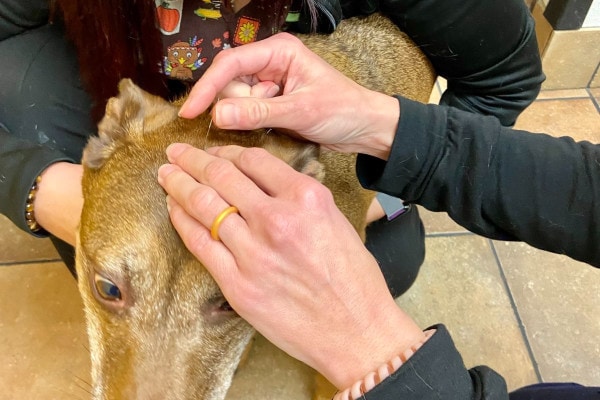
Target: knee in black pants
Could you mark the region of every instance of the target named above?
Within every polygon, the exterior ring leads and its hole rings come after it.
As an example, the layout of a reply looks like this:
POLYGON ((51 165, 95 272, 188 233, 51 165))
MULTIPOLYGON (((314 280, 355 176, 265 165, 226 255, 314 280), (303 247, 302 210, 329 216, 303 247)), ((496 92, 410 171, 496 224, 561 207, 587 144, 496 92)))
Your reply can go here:
POLYGON ((75 265, 75 251, 74 247, 67 243, 53 236, 50 236, 51 241, 68 269, 74 278, 77 279, 77 275, 75 265))
POLYGON ((410 210, 390 222, 383 218, 370 224, 367 228, 366 246, 377 259, 391 294, 395 298, 406 292, 415 281, 425 256, 425 231, 416 206, 411 206, 410 210))

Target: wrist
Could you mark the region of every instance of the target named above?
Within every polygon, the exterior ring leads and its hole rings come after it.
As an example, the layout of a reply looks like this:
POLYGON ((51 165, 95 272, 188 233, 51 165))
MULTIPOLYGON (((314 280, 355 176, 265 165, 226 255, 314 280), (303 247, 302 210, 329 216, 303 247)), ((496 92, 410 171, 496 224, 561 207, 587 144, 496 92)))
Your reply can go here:
POLYGON ((423 339, 425 335, 411 317, 398 307, 390 296, 389 301, 377 303, 375 302, 360 312, 362 320, 350 326, 343 327, 342 332, 335 332, 328 336, 334 339, 326 351, 321 351, 315 368, 339 389, 347 388, 399 354, 403 354, 409 348, 423 339), (343 338, 338 343, 335 338, 343 338))
POLYGON ((83 201, 81 186, 81 180, 83 169, 81 165, 67 162, 57 162, 47 167, 41 174, 33 206, 37 223, 45 230, 65 241, 73 245, 75 244, 76 229, 79 222, 83 201))
POLYGON ((382 93, 371 91, 371 95, 365 97, 367 103, 364 108, 366 111, 365 119, 370 125, 364 128, 367 133, 363 135, 361 139, 360 148, 357 152, 370 155, 379 158, 383 160, 387 160, 396 134, 400 116, 400 105, 397 99, 382 93))
POLYGON ((384 363, 347 388, 339 392, 334 396, 333 400, 357 400, 364 397, 365 394, 393 374, 415 354, 427 341, 435 332, 435 328, 427 331, 423 332, 423 337, 401 353, 397 354, 388 361, 384 363))
POLYGON ((27 226, 31 233, 38 233, 43 231, 35 216, 35 207, 34 205, 40 182, 41 184, 41 176, 37 176, 30 189, 27 196, 24 213, 27 226))

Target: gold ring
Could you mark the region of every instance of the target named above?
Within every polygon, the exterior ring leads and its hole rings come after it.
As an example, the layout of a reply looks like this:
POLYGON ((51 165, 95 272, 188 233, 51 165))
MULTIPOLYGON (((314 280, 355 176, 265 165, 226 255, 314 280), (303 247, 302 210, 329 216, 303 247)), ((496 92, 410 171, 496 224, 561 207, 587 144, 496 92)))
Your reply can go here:
POLYGON ((211 227, 211 236, 214 240, 219 241, 220 239, 218 231, 220 226, 222 222, 226 217, 232 213, 239 213, 238 209, 234 206, 230 206, 223 211, 215 218, 213 223, 211 227))

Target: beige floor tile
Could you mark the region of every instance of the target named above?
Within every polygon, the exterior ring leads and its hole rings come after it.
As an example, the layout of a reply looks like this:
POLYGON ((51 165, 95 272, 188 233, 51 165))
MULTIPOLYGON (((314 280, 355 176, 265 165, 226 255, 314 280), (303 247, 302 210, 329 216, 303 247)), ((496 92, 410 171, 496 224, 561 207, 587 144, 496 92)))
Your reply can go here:
POLYGON ((560 99, 588 98, 590 97, 585 89, 565 89, 561 90, 542 90, 537 97, 537 100, 560 99))
POLYGON ((596 143, 600 143, 600 116, 591 99, 587 99, 557 100, 547 100, 535 101, 519 118, 515 126, 516 129, 521 129, 529 131, 546 133, 556 136, 570 136, 578 140, 586 140, 596 143))
POLYGON ((467 366, 471 367, 482 364, 490 366, 504 376, 510 389, 537 382, 536 376, 516 318, 488 240, 474 235, 467 236, 441 237, 427 238, 427 257, 417 280, 409 291, 398 299, 398 304, 411 314, 423 328, 433 324, 442 322, 447 326, 467 366))
POLYGON ((590 83, 589 87, 596 88, 600 88, 600 72, 598 69, 595 74, 590 83))
POLYGON ((442 94, 442 90, 441 90, 439 85, 436 80, 434 84, 428 103, 433 104, 438 104, 442 94))
POLYGON ((227 400, 240 400, 269 399, 278 400, 282 399, 289 400, 307 400, 311 398, 314 388, 315 371, 310 368, 288 356, 258 334, 254 343, 247 362, 237 372, 227 396, 227 400))
POLYGON ((436 81, 436 83, 442 93, 447 89, 447 81, 446 79, 442 77, 438 77, 436 81))
POLYGON ((459 225, 450 218, 446 212, 432 212, 422 207, 419 207, 419 214, 422 220, 427 235, 443 233, 463 233, 468 232, 466 229, 459 225))
POLYGON ((592 96, 593 96, 598 104, 600 104, 600 87, 596 87, 598 88, 590 88, 589 91, 591 95, 592 96))
POLYGON ((541 86, 546 89, 585 88, 592 80, 600 59, 600 52, 598 44, 600 40, 600 29, 587 29, 560 31, 553 31, 545 48, 542 60, 542 66, 547 79, 541 86))
POLYGON ((89 357, 81 301, 77 290, 76 283, 62 263, 45 263, 41 264, 13 265, 0 268, 0 352, 2 359, 0 366, 0 399, 34 399, 38 400, 79 399, 89 398, 89 357))
POLYGON ((600 386, 600 275, 600 271, 588 265, 574 261, 566 257, 538 250, 522 243, 493 242, 500 260, 528 337, 542 377, 544 381, 573 381, 589 385, 600 386))
POLYGON ((439 104, 439 102, 444 91, 446 90, 447 84, 445 79, 441 77, 438 77, 435 82, 433 90, 429 100, 428 103, 433 104, 439 104))
POLYGON ((57 260, 60 258, 49 239, 39 239, 27 234, 19 229, 9 220, 0 214, 0 264, 41 260, 57 260))

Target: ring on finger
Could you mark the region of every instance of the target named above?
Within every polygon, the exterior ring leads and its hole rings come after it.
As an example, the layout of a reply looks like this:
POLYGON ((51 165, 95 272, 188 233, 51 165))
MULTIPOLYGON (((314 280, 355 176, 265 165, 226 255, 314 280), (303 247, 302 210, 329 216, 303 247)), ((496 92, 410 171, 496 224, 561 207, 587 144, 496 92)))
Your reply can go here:
POLYGON ((224 219, 228 216, 233 213, 240 213, 236 206, 230 206, 224 210, 215 218, 213 222, 210 230, 211 236, 215 241, 220 241, 219 232, 219 228, 224 219))

